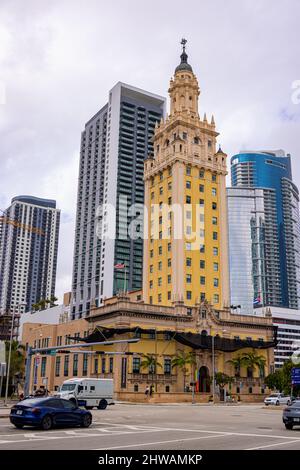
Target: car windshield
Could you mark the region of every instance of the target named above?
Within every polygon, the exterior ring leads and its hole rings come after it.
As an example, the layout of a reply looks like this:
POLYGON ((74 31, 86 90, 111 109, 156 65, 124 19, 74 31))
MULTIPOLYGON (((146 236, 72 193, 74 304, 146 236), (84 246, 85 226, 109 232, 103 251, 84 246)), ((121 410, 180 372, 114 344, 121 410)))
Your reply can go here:
POLYGON ((61 388, 61 391, 71 391, 75 389, 76 385, 77 384, 63 384, 61 388))
POLYGON ((293 408, 300 408, 300 400, 293 402, 294 403, 290 406, 293 408))
POLYGON ((268 397, 271 398, 276 398, 280 395, 276 394, 272 394, 268 397))

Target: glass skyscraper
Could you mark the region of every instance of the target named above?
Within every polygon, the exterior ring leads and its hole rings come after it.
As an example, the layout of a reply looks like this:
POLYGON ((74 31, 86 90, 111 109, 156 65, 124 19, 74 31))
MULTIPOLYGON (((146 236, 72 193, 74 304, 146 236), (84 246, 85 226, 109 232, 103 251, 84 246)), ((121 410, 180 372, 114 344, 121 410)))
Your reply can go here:
POLYGON ((299 308, 300 295, 300 234, 299 211, 299 192, 292 180, 291 163, 291 155, 285 155, 284 150, 277 151, 241 152, 231 158, 231 170, 232 188, 227 188, 228 204, 229 240, 231 302, 236 305, 241 305, 242 313, 252 313, 252 307, 271 305, 280 307, 299 308))
POLYGON ((104 299, 112 296, 121 290, 137 290, 142 288, 143 237, 135 239, 127 236, 131 222, 140 214, 127 212, 133 204, 139 205, 141 220, 143 216, 144 188, 144 159, 154 152, 152 139, 156 122, 163 118, 165 107, 165 98, 120 82, 110 90, 108 103, 86 123, 81 139, 74 255, 72 291, 72 319, 84 317, 89 314, 91 304, 100 305, 104 299), (106 210, 101 210, 101 205, 111 205, 116 210, 114 223, 115 239, 106 236, 107 225, 112 221, 106 219, 106 210), (116 265, 126 265, 124 269, 115 269, 116 265))

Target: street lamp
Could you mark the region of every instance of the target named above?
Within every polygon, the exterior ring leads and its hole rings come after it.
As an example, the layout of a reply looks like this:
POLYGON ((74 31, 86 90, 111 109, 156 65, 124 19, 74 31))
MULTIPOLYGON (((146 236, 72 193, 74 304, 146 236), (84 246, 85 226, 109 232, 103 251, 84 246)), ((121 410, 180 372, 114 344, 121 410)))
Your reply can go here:
POLYGON ((4 406, 7 406, 8 392, 9 376, 10 372, 11 356, 12 342, 13 338, 14 324, 16 309, 17 307, 20 314, 20 307, 26 305, 21 303, 16 306, 14 304, 13 308, 12 317, 12 322, 10 336, 10 341, 9 350, 8 363, 6 377, 6 385, 4 402, 4 406))

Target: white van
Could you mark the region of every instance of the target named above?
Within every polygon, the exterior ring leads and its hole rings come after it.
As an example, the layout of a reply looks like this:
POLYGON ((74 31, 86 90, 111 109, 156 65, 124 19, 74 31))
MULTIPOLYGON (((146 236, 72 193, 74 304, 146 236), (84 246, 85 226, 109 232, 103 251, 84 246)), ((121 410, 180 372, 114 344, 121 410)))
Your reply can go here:
POLYGON ((91 409, 96 406, 99 409, 105 409, 108 404, 113 404, 113 379, 75 378, 64 381, 58 392, 55 395, 55 396, 75 402, 80 406, 83 406, 87 409, 91 409))

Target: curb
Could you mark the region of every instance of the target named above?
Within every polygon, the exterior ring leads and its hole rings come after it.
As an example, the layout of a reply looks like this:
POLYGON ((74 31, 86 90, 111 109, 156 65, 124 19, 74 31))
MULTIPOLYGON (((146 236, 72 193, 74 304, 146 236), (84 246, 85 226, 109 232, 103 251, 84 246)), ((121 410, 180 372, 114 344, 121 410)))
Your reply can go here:
POLYGON ((9 415, 0 415, 0 419, 2 419, 9 418, 9 415))

